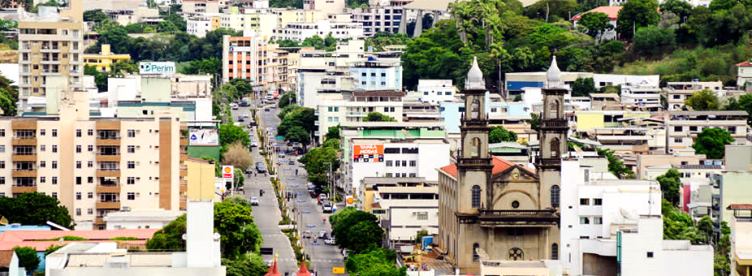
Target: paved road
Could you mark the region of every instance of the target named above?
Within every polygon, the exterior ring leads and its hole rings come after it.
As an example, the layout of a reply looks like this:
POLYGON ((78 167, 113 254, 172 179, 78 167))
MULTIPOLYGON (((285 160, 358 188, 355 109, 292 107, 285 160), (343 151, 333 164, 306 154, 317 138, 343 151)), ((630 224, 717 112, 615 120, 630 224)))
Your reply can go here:
MULTIPOLYGON (((258 174, 257 176, 251 175, 246 175, 244 189, 247 198, 253 196, 258 197, 260 202, 259 206, 253 206, 253 213, 255 221, 263 237, 263 242, 262 247, 269 247, 274 249, 274 254, 278 256, 278 263, 280 272, 284 275, 285 271, 291 274, 298 269, 296 259, 288 238, 282 233, 278 225, 281 218, 281 214, 279 210, 277 201, 268 175, 264 174, 258 174), (265 191, 264 196, 259 196, 262 189, 265 191)), ((263 158, 256 147, 252 149, 252 158, 254 162, 261 161, 263 162, 263 158)), ((247 107, 232 112, 235 120, 240 114, 251 114, 247 107)), ((274 257, 270 255, 264 255, 263 257, 267 262, 274 257)))
MULTIPOLYGON (((325 231, 329 235, 331 235, 331 226, 328 222, 328 216, 331 214, 323 214, 321 206, 317 204, 316 200, 308 195, 307 188, 307 182, 304 168, 299 162, 294 162, 294 165, 290 165, 289 161, 297 158, 297 156, 289 156, 280 160, 280 166, 278 170, 278 174, 285 185, 285 191, 297 196, 297 198, 288 201, 288 207, 294 210, 294 219, 297 221, 301 231, 309 231, 317 237, 321 231, 325 231)), ((308 255, 311 262, 311 269, 316 271, 321 275, 331 275, 332 267, 337 266, 344 266, 344 260, 337 246, 323 244, 323 239, 312 238, 303 240, 303 252, 308 255)), ((276 115, 276 109, 269 112, 265 112, 261 115, 264 125, 269 126, 276 126, 280 122, 276 115)))

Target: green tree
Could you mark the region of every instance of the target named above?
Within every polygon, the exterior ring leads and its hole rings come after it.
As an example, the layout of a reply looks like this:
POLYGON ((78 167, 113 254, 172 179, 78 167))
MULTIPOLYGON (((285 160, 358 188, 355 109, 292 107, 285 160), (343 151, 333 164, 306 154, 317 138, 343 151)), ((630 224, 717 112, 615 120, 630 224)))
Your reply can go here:
POLYGON ((692 6, 688 2, 681 0, 667 0, 660 4, 660 10, 665 13, 665 12, 669 12, 679 17, 680 21, 680 24, 685 22, 692 13, 692 6))
POLYGON ((33 193, 22 193, 13 197, 0 197, 0 213, 11 223, 18 223, 24 225, 45 225, 47 221, 50 221, 68 228, 73 228, 72 220, 67 210, 56 198, 40 193, 35 192, 33 193), (32 213, 28 210, 34 210, 32 213))
POLYGON ((303 0, 270 0, 269 5, 273 8, 289 8, 302 9, 303 7, 303 0))
POLYGON ((182 237, 186 232, 186 215, 182 215, 166 225, 161 229, 154 233, 151 239, 148 240, 146 244, 147 249, 153 250, 172 251, 185 251, 185 241, 182 237))
POLYGON ((637 29, 648 26, 655 25, 659 22, 660 17, 658 13, 658 4, 656 0, 628 0, 623 6, 618 15, 617 22, 617 31, 622 38, 627 39, 631 39, 633 36, 633 28, 637 29))
POLYGON ((337 244, 341 247, 349 249, 358 252, 362 252, 372 247, 379 247, 383 237, 384 233, 378 224, 377 217, 372 214, 349 207, 341 210, 334 214, 330 219, 332 226, 332 234, 335 236, 337 244))
POLYGON ((94 10, 90 10, 86 11, 83 13, 83 17, 84 21, 89 22, 99 23, 106 20, 109 20, 109 18, 101 9, 98 9, 94 10))
POLYGON ((339 167, 340 163, 338 154, 339 150, 339 141, 336 139, 328 139, 321 147, 317 147, 310 150, 300 159, 300 162, 304 164, 308 176, 308 180, 320 187, 327 182, 327 178, 330 164, 333 171, 336 171, 339 167))
POLYGON ((284 108, 289 105, 295 103, 296 103, 296 93, 294 92, 288 92, 279 97, 278 106, 280 108, 284 108))
POLYGON ((655 179, 659 182, 663 198, 672 204, 675 205, 679 204, 680 191, 681 185, 680 179, 680 175, 679 171, 674 168, 672 168, 662 175, 659 176, 655 179))
POLYGON ((688 240, 693 244, 704 244, 708 242, 705 235, 699 231, 691 217, 691 216, 683 212, 669 202, 664 199, 662 202, 662 213, 664 229, 663 238, 669 240, 688 240))
POLYGON ((14 247, 13 249, 16 254, 18 258, 19 264, 20 267, 24 267, 27 273, 32 273, 37 270, 40 263, 40 260, 35 249, 31 247, 14 247))
POLYGON ((85 65, 84 68, 84 73, 85 75, 94 76, 95 80, 95 84, 96 84, 98 91, 107 91, 108 89, 108 74, 104 72, 101 72, 96 69, 96 67, 89 65, 85 65))
POLYGON ((584 14, 577 23, 580 28, 586 33, 592 37, 596 38, 598 35, 603 34, 607 30, 611 29, 614 27, 610 24, 610 20, 605 13, 597 12, 590 12, 584 14))
POLYGON ((303 127, 295 125, 288 130, 285 136, 285 140, 292 142, 298 142, 306 145, 310 143, 310 134, 303 127))
POLYGON ((359 8, 365 5, 365 7, 367 7, 369 2, 368 0, 347 0, 346 3, 347 3, 347 7, 352 8, 359 8))
POLYGON ((299 126, 306 130, 307 133, 313 133, 317 129, 315 122, 318 118, 316 114, 314 109, 305 107, 301 107, 296 105, 290 105, 283 109, 279 116, 283 115, 282 120, 276 131, 279 135, 286 136, 288 131, 295 126, 299 126))
POLYGON ((530 6, 525 9, 525 15, 531 18, 538 18, 543 19, 547 22, 554 22, 560 20, 568 20, 571 14, 577 7, 577 1, 573 0, 566 0, 562 1, 556 0, 541 0, 530 6))
POLYGON ((325 137, 325 140, 334 139, 341 139, 341 128, 338 124, 338 126, 335 126, 329 127, 327 133, 325 137))
MULTIPOLYGON (((752 114, 752 94, 743 94, 738 99, 731 98, 728 103, 723 109, 730 110, 742 110, 747 111, 748 114, 752 114)), ((752 116, 750 116, 747 121, 749 125, 752 125, 752 116)))
POLYGON ((395 263, 396 257, 396 253, 388 249, 374 248, 366 252, 353 255, 347 259, 345 266, 348 273, 352 275, 373 276, 381 275, 388 276, 401 276, 406 274, 406 267, 398 268, 395 263))
POLYGON ((219 130, 219 138, 220 146, 224 148, 233 143, 239 142, 243 144, 243 146, 248 147, 250 143, 250 139, 248 134, 242 127, 236 126, 232 124, 221 124, 219 130))
POLYGON ((228 258, 233 258, 247 252, 259 253, 262 240, 261 234, 254 221, 251 212, 250 204, 239 204, 235 201, 226 200, 221 202, 215 203, 214 210, 214 225, 215 229, 221 236, 220 241, 222 256, 228 258))
POLYGON ((253 253, 246 253, 241 255, 234 259, 223 258, 222 263, 226 268, 227 276, 232 276, 263 275, 266 273, 267 267, 263 259, 260 255, 253 253))
POLYGON ((690 107, 694 110, 698 111, 713 110, 718 110, 720 106, 720 101, 713 91, 706 89, 702 90, 694 93, 689 97, 685 100, 685 105, 690 107))
POLYGON ((656 26, 646 26, 638 29, 634 36, 633 43, 634 41, 634 50, 638 55, 642 56, 658 58, 662 57, 663 54, 673 51, 676 46, 676 37, 674 31, 671 29, 663 29, 656 26))
POLYGON ((362 120, 365 122, 393 122, 397 121, 392 117, 378 112, 369 112, 365 118, 362 120))
POLYGON ((722 159, 725 154, 725 146, 735 141, 727 130, 719 128, 704 128, 700 134, 698 134, 693 146, 697 154, 705 154, 710 159, 722 159))
POLYGON ((180 67, 181 73, 188 74, 209 74, 220 75, 222 66, 221 61, 217 58, 207 58, 209 59, 194 60, 190 61, 187 65, 181 68, 180 67))
POLYGON ((608 170, 616 176, 621 179, 634 178, 634 172, 624 165, 623 161, 619 157, 615 155, 613 150, 601 148, 597 148, 597 153, 601 156, 606 156, 608 163, 608 170))
POLYGON ((578 78, 571 84, 571 92, 572 96, 588 96, 592 93, 594 93, 597 91, 595 87, 594 82, 592 78, 578 78))
POLYGON ((282 39, 284 40, 278 40, 274 41, 278 46, 283 48, 290 47, 299 47, 301 46, 299 42, 294 40, 286 39, 282 39))
POLYGON ((371 37, 366 38, 365 45, 366 49, 367 49, 372 47, 374 51, 383 51, 386 46, 395 45, 406 45, 410 41, 410 37, 405 34, 396 33, 390 33, 380 32, 371 37))
POLYGON ((510 142, 515 142, 517 141, 517 137, 516 133, 509 131, 502 126, 496 126, 492 128, 491 129, 489 133, 489 143, 510 142))
POLYGON ((709 241, 712 239, 714 230, 714 224, 712 219, 707 215, 704 215, 697 223, 697 227, 700 232, 705 235, 705 239, 709 241))

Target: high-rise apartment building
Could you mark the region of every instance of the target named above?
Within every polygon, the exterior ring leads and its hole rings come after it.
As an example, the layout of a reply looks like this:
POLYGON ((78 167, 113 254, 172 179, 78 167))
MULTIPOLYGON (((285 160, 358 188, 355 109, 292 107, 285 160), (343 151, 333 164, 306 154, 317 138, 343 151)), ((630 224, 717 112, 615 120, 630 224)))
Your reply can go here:
POLYGON ((223 82, 227 82, 235 78, 245 79, 256 85, 265 85, 272 81, 274 72, 267 67, 271 65, 269 60, 270 56, 268 49, 269 46, 263 38, 249 34, 241 37, 223 36, 222 67, 222 74, 223 82))
POLYGON ((85 228, 103 229, 105 225, 103 218, 108 212, 123 210, 179 210, 185 208, 186 174, 184 148, 188 141, 183 136, 179 114, 156 114, 150 118, 89 118, 88 93, 66 91, 60 100, 59 115, 42 117, 5 117, 0 120, 0 152, 6 153, 0 155, 0 196, 14 196, 21 193, 40 192, 56 198, 67 208, 78 227, 85 228))
POLYGON ((37 14, 21 13, 19 21, 19 52, 20 75, 19 82, 19 106, 21 112, 36 111, 44 111, 47 82, 48 76, 63 76, 68 78, 68 82, 75 87, 80 87, 83 80, 83 53, 84 49, 83 40, 84 29, 82 0, 71 0, 68 7, 61 8, 40 6, 37 14))

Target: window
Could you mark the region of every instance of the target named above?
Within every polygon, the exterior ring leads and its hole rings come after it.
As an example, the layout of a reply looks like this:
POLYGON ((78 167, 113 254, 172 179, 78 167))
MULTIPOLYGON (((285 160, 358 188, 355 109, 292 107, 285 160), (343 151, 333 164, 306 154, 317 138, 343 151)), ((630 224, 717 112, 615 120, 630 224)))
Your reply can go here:
POLYGON ((480 257, 478 251, 479 248, 479 244, 478 243, 474 243, 473 246, 473 261, 478 261, 480 257))
POLYGON ((90 199, 94 198, 93 197, 93 192, 88 192, 87 194, 87 198, 90 199))
POLYGON ((602 199, 600 198, 596 198, 592 199, 594 200, 594 205, 597 206, 601 206, 602 204, 602 199))
POLYGON ((40 165, 38 165, 42 168, 45 168, 46 166, 46 161, 40 161, 40 165))
POLYGON ((697 131, 697 126, 691 126, 689 127, 690 131, 697 131))
POLYGON ((93 182, 93 177, 87 177, 87 183, 92 184, 93 182))
POLYGON ((553 208, 558 208, 560 203, 560 187, 557 185, 553 185, 550 189, 551 204, 553 208))
POLYGON ((46 146, 44 145, 40 145, 40 151, 44 152, 45 150, 46 152, 46 146))
POLYGON ((128 145, 127 148, 127 152, 130 153, 135 153, 135 146, 133 145, 128 145))
POLYGON ((580 204, 581 206, 585 206, 589 205, 589 199, 587 198, 581 198, 580 200, 580 204))
POLYGON ((596 225, 601 225, 603 224, 603 220, 602 217, 598 216, 594 217, 593 218, 593 224, 596 225))
POLYGON ((131 185, 135 184, 135 177, 127 177, 127 184, 131 185))
POLYGON ((57 137, 57 129, 52 129, 52 137, 57 137))
POLYGON ((428 212, 417 212, 417 220, 428 220, 428 212))
POLYGON ((0 137, 5 137, 5 129, 0 129, 0 137))
POLYGON ((480 208, 481 193, 481 189, 479 185, 475 185, 472 187, 471 194, 471 207, 474 208, 480 208))
POLYGON ((93 129, 88 129, 87 132, 88 137, 89 136, 93 136, 93 129))
POLYGON ((5 145, 0 145, 0 153, 4 153, 5 151, 5 145))
POLYGON ((88 208, 87 210, 87 214, 90 215, 94 214, 93 213, 93 209, 92 208, 88 208))
POLYGON ((76 153, 81 153, 82 149, 81 145, 76 145, 76 150, 75 148, 76 153))
POLYGON ((46 183, 46 177, 42 176, 41 178, 40 176, 40 183, 46 183))
POLYGON ((654 253, 650 251, 648 251, 647 254, 647 258, 652 258, 654 257, 654 253))
POLYGON ((39 133, 41 137, 42 136, 45 136, 46 134, 46 130, 44 129, 40 129, 39 133))
POLYGON ((81 137, 82 135, 81 129, 76 129, 76 137, 81 137))
POLYGON ((76 192, 76 200, 81 200, 82 197, 81 192, 76 192))
POLYGON ((683 131, 683 127, 681 126, 675 126, 674 129, 675 132, 679 132, 683 131))
POLYGON ((5 181, 5 177, 0 177, 0 185, 4 185, 6 182, 5 181))
POLYGON ((81 161, 76 161, 76 167, 77 169, 81 169, 82 164, 81 161))
POLYGON ((58 178, 54 176, 50 179, 52 179, 52 185, 57 185, 58 183, 58 178))
POLYGON ((559 254, 558 249, 558 245, 557 243, 553 243, 551 246, 551 259, 554 260, 558 260, 558 256, 559 254))
POLYGON ((94 167, 93 166, 93 161, 88 161, 87 163, 87 167, 90 168, 94 167))
POLYGON ((127 168, 130 169, 135 169, 135 162, 133 161, 128 161, 127 164, 127 168))
POLYGON ((590 224, 590 221, 588 217, 580 217, 580 224, 590 224))
POLYGON ((393 163, 393 161, 391 160, 387 160, 386 163, 386 167, 391 167, 393 163))
POLYGON ((134 138, 135 136, 135 130, 131 129, 130 128, 127 132, 127 136, 130 138, 134 138))
POLYGON ((87 151, 90 152, 94 151, 93 150, 93 145, 88 145, 87 147, 87 151))
POLYGON ((683 138, 679 137, 675 137, 674 139, 674 143, 681 143, 683 142, 683 138))
POLYGON ((402 165, 403 167, 407 167, 407 160, 402 160, 402 165))
POLYGON ((127 195, 127 200, 135 200, 135 193, 133 192, 128 192, 127 195))
POLYGON ((0 161, 0 169, 4 169, 5 167, 5 161, 0 161))
POLYGON ((81 209, 80 208, 76 208, 76 209, 75 213, 76 211, 76 216, 81 216, 81 209))
POLYGON ((519 208, 520 204, 519 201, 516 200, 511 203, 511 207, 515 209, 519 208))
POLYGON ((75 178, 76 185, 81 185, 82 183, 82 178, 79 176, 75 178))
POLYGON ((57 161, 52 161, 52 167, 50 168, 55 169, 57 169, 58 165, 57 167, 58 164, 57 161))
POLYGON ((411 167, 416 167, 416 161, 412 160, 414 161, 409 161, 410 168, 411 167))
POLYGON ((57 153, 57 149, 58 149, 57 145, 52 145, 52 151, 53 153, 57 153))

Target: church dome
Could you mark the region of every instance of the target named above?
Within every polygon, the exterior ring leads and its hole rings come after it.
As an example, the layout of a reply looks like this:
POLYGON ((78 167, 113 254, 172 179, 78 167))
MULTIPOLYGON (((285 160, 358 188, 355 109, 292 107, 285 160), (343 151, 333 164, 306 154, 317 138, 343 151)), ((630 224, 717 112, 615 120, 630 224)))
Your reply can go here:
POLYGON ((554 54, 551 64, 546 73, 548 86, 550 88, 558 87, 560 83, 561 77, 560 78, 561 73, 560 69, 558 67, 556 59, 556 57, 554 54))
POLYGON ((477 57, 474 57, 472 65, 468 72, 465 84, 465 88, 468 90, 485 90, 485 85, 482 72, 479 67, 477 61, 477 57))

